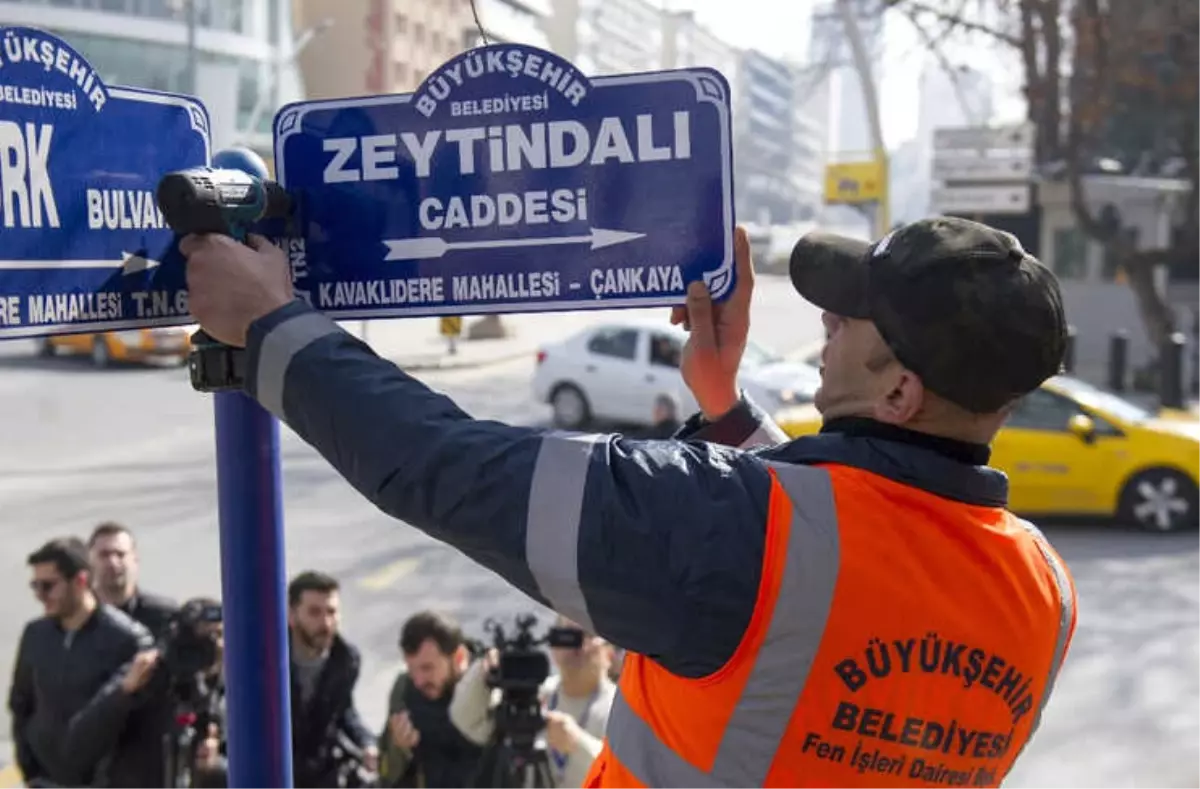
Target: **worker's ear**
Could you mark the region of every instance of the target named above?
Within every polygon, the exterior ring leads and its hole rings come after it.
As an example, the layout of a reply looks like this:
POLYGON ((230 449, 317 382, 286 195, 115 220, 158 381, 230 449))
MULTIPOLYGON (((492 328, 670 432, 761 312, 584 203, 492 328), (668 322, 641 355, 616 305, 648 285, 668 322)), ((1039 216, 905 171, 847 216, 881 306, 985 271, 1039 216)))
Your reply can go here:
POLYGON ((469 665, 470 654, 465 645, 460 645, 455 651, 452 657, 452 664, 458 672, 462 672, 466 670, 469 665))

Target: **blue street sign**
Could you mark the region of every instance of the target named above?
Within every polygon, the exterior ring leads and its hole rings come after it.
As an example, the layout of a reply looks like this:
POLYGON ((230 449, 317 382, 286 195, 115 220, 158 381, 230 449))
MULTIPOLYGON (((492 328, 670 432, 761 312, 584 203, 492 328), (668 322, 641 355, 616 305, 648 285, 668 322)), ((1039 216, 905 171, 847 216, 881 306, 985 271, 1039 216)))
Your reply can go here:
POLYGON ((701 68, 588 79, 564 59, 538 48, 505 44, 469 50, 433 72, 414 94, 302 102, 283 107, 275 118, 276 175, 297 202, 295 237, 286 241, 298 294, 335 319, 640 307, 682 303, 688 282, 703 279, 717 300, 732 292, 734 211, 729 87, 721 73, 701 68))
POLYGON ((160 177, 168 171, 207 164, 211 152, 207 110, 194 98, 105 84, 93 67, 65 41, 36 28, 0 27, 0 339, 183 324, 190 323, 183 260, 156 204, 155 191, 160 177))

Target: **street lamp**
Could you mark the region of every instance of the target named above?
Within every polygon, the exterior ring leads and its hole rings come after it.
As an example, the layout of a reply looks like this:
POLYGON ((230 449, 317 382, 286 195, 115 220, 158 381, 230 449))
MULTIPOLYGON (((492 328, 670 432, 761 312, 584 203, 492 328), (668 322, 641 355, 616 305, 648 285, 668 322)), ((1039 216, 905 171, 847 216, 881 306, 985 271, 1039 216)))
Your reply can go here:
POLYGON ((278 84, 281 71, 284 66, 295 61, 306 47, 319 35, 327 30, 335 24, 335 20, 327 17, 301 32, 294 40, 290 52, 284 56, 277 56, 272 63, 271 83, 260 88, 257 100, 250 112, 244 133, 247 137, 256 133, 259 122, 271 98, 274 87, 278 84))

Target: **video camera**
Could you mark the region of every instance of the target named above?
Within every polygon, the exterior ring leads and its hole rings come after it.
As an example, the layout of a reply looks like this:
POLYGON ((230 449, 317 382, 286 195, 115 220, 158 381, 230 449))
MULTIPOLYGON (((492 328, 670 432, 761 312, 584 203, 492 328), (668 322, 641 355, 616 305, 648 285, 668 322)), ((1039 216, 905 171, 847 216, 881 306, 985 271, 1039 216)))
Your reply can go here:
POLYGON ((550 664, 546 651, 537 648, 543 645, 562 648, 579 648, 582 644, 582 631, 573 628, 551 627, 543 638, 536 637, 532 631, 537 621, 533 615, 518 615, 515 620, 516 634, 509 639, 500 623, 490 619, 485 622, 484 629, 491 634, 498 656, 497 665, 488 673, 487 682, 490 687, 501 690, 501 701, 496 711, 496 730, 515 750, 532 750, 536 735, 545 725, 538 692, 550 673, 550 664))
POLYGON ((202 630, 204 624, 219 624, 224 620, 221 605, 215 601, 201 598, 187 601, 174 616, 162 645, 162 663, 176 681, 190 680, 199 674, 206 673, 215 666, 219 658, 216 634, 202 630))
POLYGON ((222 623, 223 615, 220 603, 206 598, 196 598, 185 603, 172 619, 160 646, 162 666, 165 670, 166 691, 174 725, 163 735, 165 786, 190 786, 194 775, 196 747, 207 734, 210 724, 216 724, 222 730, 222 720, 220 683, 214 676, 219 663, 218 633, 216 628, 204 626, 222 623))

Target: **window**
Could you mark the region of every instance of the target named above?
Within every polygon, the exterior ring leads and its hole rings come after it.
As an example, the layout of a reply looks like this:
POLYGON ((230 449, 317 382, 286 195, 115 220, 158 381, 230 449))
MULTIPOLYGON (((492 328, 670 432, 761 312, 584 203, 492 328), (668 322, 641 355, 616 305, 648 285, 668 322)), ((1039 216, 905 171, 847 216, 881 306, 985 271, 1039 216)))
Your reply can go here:
POLYGON ((667 335, 655 333, 651 336, 650 355, 650 365, 661 366, 678 369, 680 365, 682 348, 678 340, 667 335))
POLYGON ((1075 228, 1059 228, 1054 231, 1053 241, 1054 245, 1054 271, 1061 279, 1082 279, 1086 277, 1087 271, 1087 241, 1082 232, 1075 228))
POLYGON ((634 361, 636 354, 638 335, 637 330, 610 328, 597 331, 589 341, 587 347, 589 351, 598 355, 613 357, 634 361))
POLYGON ((1057 376, 1054 380, 1057 385, 1063 388, 1087 408, 1103 410, 1121 420, 1133 423, 1140 423, 1153 418, 1153 414, 1140 406, 1116 394, 1088 383, 1080 379, 1068 376, 1057 376))
POLYGON ((1043 389, 1039 389, 1030 393, 1018 401, 1006 423, 1009 427, 1040 430, 1067 431, 1069 422, 1072 417, 1083 412, 1072 400, 1043 389))

